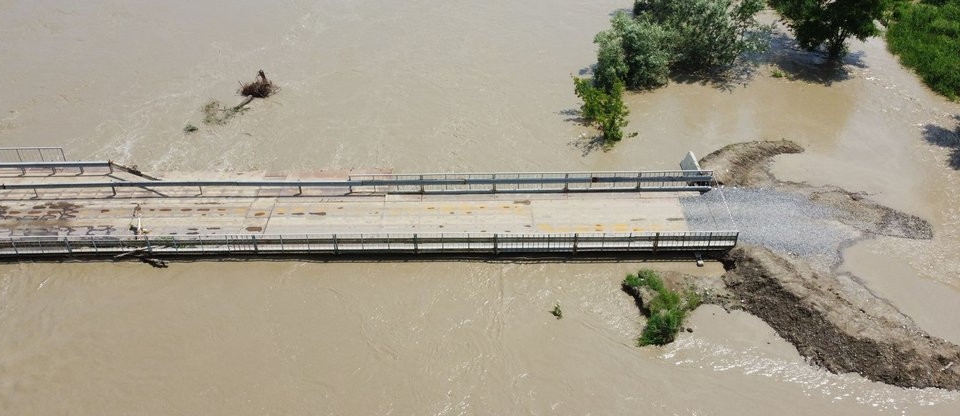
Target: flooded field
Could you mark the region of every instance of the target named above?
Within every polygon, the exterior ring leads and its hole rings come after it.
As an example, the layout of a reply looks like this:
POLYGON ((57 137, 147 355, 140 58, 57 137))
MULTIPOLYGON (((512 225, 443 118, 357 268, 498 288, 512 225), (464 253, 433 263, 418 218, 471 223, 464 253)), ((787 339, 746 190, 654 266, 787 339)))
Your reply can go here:
MULTIPOLYGON (((732 142, 786 138, 805 146, 807 153, 778 157, 772 171, 781 179, 864 191, 880 203, 925 218, 935 227, 933 241, 876 238, 848 247, 838 271, 854 275, 934 335, 960 344, 960 327, 950 318, 960 313, 960 173, 947 163, 949 150, 931 143, 931 132, 954 129, 960 106, 934 95, 887 53, 880 39, 857 44, 842 70, 824 68, 815 56, 795 51, 782 36, 765 59, 789 75, 773 79, 766 63, 744 84, 675 83, 658 91, 627 96, 632 131, 640 133, 609 152, 585 151, 581 143, 592 132, 571 120, 578 105, 570 79, 594 62, 592 37, 626 1, 406 1, 170 2, 72 1, 0 2, 0 146, 65 146, 70 158, 114 159, 150 170, 289 170, 392 169, 396 171, 622 169, 674 168, 687 149, 702 155, 732 142), (283 90, 223 126, 203 125, 201 109, 211 98, 233 105, 238 81, 250 81, 261 67, 283 90), (182 133, 187 123, 201 127, 195 134, 182 133)), ((763 322, 749 315, 704 306, 693 315, 691 332, 666 348, 635 348, 642 320, 631 298, 618 289, 623 274, 645 266, 720 276, 720 265, 608 263, 588 264, 198 262, 157 270, 141 264, 0 264, 0 414, 277 414, 300 413, 335 414, 773 414, 952 414, 960 405, 958 393, 896 388, 811 367, 763 322), (557 321, 547 312, 559 301, 566 318, 557 321)))

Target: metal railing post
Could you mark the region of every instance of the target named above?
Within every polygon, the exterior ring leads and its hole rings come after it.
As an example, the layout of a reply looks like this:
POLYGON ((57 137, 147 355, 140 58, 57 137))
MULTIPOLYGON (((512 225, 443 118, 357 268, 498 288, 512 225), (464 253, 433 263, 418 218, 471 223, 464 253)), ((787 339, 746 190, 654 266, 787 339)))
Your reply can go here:
POLYGON ((338 235, 334 234, 332 235, 334 250, 334 254, 339 254, 339 250, 337 236, 338 235))
POLYGON ((656 253, 658 251, 659 243, 660 232, 656 232, 654 238, 653 248, 653 252, 656 253))

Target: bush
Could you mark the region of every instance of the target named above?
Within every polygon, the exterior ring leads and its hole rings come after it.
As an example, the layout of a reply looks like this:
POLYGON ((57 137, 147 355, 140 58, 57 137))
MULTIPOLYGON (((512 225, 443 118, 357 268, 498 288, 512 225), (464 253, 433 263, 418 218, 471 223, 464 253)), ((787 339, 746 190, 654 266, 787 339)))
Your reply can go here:
POLYGON ((639 0, 635 4, 633 17, 621 12, 612 17, 610 29, 597 34, 594 40, 598 47, 595 81, 597 86, 609 90, 618 79, 631 89, 650 89, 666 85, 670 73, 712 71, 730 66, 743 54, 764 49, 770 27, 761 25, 754 18, 763 6, 762 0, 639 0))
POLYGON ((960 0, 945 0, 947 1, 916 3, 902 3, 892 14, 887 39, 888 48, 899 57, 903 64, 914 69, 926 84, 932 89, 954 100, 960 98, 960 0))
POLYGON ((629 111, 622 101, 624 87, 622 81, 616 80, 611 90, 606 91, 593 85, 589 80, 574 77, 575 94, 583 101, 581 108, 581 116, 600 129, 605 146, 611 146, 623 138, 622 128, 628 124, 627 116, 629 111))
POLYGON ((675 55, 674 70, 699 71, 732 65, 744 53, 760 51, 766 47, 766 34, 771 28, 759 24, 755 18, 756 14, 764 8, 764 0, 638 0, 637 3, 644 3, 638 18, 648 17, 673 33, 674 39, 673 51, 675 55))
POLYGON ((664 345, 673 341, 680 329, 688 313, 699 306, 701 302, 701 296, 692 290, 688 290, 682 294, 668 289, 655 271, 643 269, 636 275, 630 274, 625 278, 623 285, 635 289, 646 288, 655 293, 653 298, 646 307, 649 312, 647 323, 638 340, 639 346, 654 345, 664 345))
POLYGON ((637 20, 621 12, 611 20, 612 29, 598 33, 594 40, 598 45, 598 60, 595 75, 596 86, 609 90, 617 80, 622 81, 626 87, 633 89, 651 89, 665 85, 668 79, 672 57, 670 42, 672 34, 660 26, 643 19, 637 20))
POLYGON ((664 345, 673 341, 680 329, 683 321, 685 312, 678 309, 669 309, 665 310, 660 310, 650 316, 647 321, 647 324, 638 340, 639 346, 656 345, 664 345))
POLYGON ((847 50, 846 40, 852 36, 862 41, 880 33, 875 21, 884 19, 884 12, 890 0, 770 0, 770 4, 785 17, 789 20, 789 24, 799 44, 804 48, 812 51, 824 46, 830 58, 839 58, 846 54, 847 50))

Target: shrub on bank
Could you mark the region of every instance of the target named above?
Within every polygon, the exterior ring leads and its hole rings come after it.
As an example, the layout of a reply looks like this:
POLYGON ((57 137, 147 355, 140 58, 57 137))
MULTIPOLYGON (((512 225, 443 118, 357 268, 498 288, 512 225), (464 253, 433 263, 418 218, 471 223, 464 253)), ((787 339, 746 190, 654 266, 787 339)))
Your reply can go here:
POLYGON ((930 88, 954 100, 960 98, 960 0, 938 0, 940 1, 906 2, 898 4, 891 14, 887 38, 888 48, 897 55, 905 66, 913 68, 930 88))
POLYGON ((623 282, 624 289, 630 289, 631 294, 638 298, 643 290, 649 291, 652 295, 645 307, 649 313, 647 323, 638 340, 639 346, 654 345, 664 345, 673 341, 680 330, 688 313, 698 307, 701 302, 701 297, 695 292, 691 290, 681 293, 668 289, 655 271, 647 269, 642 269, 635 275, 630 273, 623 282))

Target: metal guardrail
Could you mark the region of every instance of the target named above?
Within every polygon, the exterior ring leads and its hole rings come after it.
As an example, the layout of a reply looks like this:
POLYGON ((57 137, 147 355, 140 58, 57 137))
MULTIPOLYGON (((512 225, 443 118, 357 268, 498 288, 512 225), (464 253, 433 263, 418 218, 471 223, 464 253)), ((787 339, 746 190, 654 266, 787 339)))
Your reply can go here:
POLYGON ((713 171, 636 171, 632 172, 513 173, 431 174, 379 175, 351 175, 345 180, 305 181, 138 181, 0 184, 0 190, 19 190, 90 188, 111 188, 116 195, 116 188, 134 187, 139 188, 182 187, 196 187, 202 194, 203 187, 265 187, 297 189, 299 194, 303 194, 303 188, 345 188, 350 192, 399 193, 528 192, 618 191, 665 192, 688 191, 709 191, 713 171))
POLYGON ((26 174, 26 169, 38 169, 49 170, 56 175, 57 170, 72 169, 78 169, 79 173, 84 174, 86 169, 97 168, 105 168, 111 173, 113 172, 114 164, 108 161, 55 161, 51 162, 0 162, 0 170, 6 169, 19 170, 22 174, 26 174))
POLYGON ((5 162, 9 163, 18 162, 37 162, 62 161, 66 160, 64 152, 61 147, 2 147, 0 150, 0 162, 5 162))
POLYGON ((615 171, 593 172, 514 172, 478 173, 375 174, 349 175, 350 180, 364 183, 352 186, 354 191, 361 191, 393 193, 470 192, 526 192, 611 191, 656 191, 709 190, 709 184, 712 180, 712 171, 666 170, 668 171, 615 171))
POLYGON ((476 233, 371 234, 237 235, 160 236, 66 236, 8 237, 0 238, 0 258, 86 256, 100 257, 136 253, 148 254, 152 256, 223 255, 344 254, 471 254, 532 253, 572 254, 585 253, 708 251, 728 250, 736 245, 739 233, 735 231, 688 231, 684 232, 502 234, 476 233))

